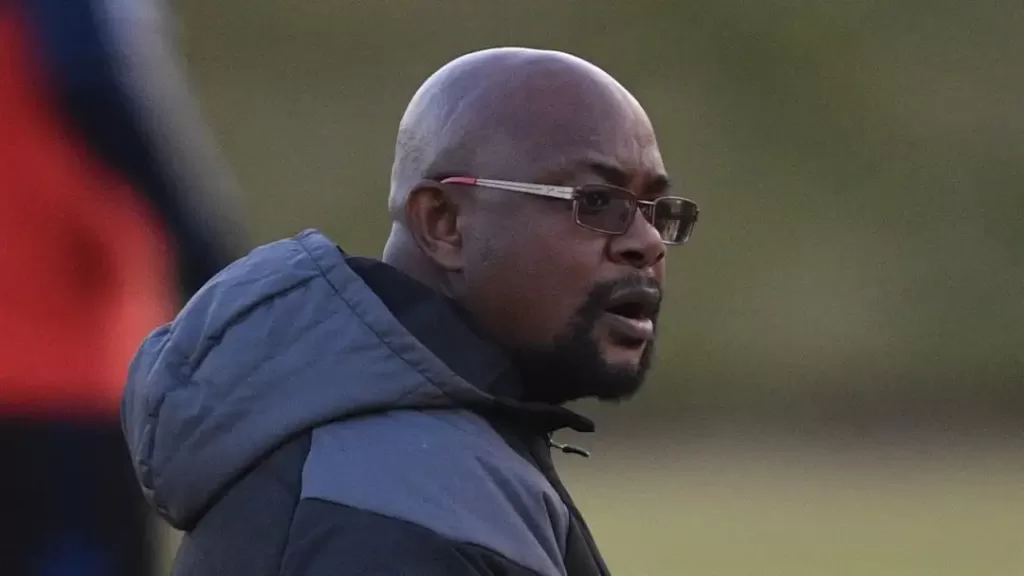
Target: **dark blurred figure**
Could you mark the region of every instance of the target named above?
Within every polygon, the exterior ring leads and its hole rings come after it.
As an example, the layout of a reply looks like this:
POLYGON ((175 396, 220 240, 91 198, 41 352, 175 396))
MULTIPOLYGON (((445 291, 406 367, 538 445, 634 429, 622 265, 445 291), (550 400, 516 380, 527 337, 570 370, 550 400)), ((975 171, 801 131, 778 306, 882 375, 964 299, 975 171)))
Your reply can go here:
POLYGON ((148 332, 170 318, 180 302, 240 253, 241 230, 229 216, 233 183, 199 117, 178 66, 164 15, 152 2, 123 0, 0 0, 0 508, 3 520, 0 535, 0 574, 40 576, 76 575, 137 576, 151 572, 153 547, 148 532, 149 518, 133 474, 118 419, 121 390, 132 353, 148 332))

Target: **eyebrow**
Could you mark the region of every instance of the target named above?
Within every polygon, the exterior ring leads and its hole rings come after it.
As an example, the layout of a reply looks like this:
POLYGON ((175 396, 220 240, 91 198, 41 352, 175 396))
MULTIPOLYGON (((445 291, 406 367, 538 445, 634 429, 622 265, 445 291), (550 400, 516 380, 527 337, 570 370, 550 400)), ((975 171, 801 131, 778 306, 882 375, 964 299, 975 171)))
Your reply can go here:
MULTIPOLYGON (((597 175, 603 180, 614 186, 622 188, 628 188, 630 180, 627 173, 619 167, 607 162, 595 160, 589 160, 584 163, 584 168, 597 175)), ((659 173, 653 176, 646 185, 642 195, 645 196, 659 196, 664 194, 671 186, 670 178, 664 174, 659 173)))

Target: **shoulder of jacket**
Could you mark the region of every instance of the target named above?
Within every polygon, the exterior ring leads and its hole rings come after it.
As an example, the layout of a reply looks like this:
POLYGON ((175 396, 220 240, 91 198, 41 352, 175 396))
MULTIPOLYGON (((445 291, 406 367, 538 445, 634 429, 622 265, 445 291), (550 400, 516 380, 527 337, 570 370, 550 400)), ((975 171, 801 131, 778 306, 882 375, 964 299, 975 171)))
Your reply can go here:
POLYGON ((457 542, 482 546, 543 574, 561 574, 570 520, 569 512, 543 474, 510 447, 482 417, 465 410, 398 410, 329 424, 315 430, 303 473, 302 498, 314 498, 355 507, 418 524, 457 542))

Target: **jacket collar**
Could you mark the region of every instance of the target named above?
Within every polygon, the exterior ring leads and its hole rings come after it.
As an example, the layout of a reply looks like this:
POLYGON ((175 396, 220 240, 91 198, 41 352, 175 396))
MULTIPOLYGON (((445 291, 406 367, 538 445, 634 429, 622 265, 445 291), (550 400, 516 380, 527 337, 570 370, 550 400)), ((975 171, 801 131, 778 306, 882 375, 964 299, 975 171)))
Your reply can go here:
POLYGON ((592 421, 564 407, 535 402, 524 402, 522 380, 507 354, 490 339, 482 335, 466 311, 457 303, 388 264, 369 258, 345 255, 347 264, 370 288, 411 335, 460 377, 494 399, 490 406, 473 408, 512 418, 544 434, 566 427, 582 432, 593 431, 594 425, 592 421))

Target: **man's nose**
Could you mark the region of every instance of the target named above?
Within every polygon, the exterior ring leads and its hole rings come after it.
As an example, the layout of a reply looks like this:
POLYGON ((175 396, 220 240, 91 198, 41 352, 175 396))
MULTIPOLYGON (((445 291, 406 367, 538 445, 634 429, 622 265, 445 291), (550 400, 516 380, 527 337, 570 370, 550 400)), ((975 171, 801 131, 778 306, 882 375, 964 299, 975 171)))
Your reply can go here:
POLYGON ((609 257, 613 262, 643 270, 653 267, 665 257, 666 247, 659 232, 655 228, 638 210, 628 230, 623 234, 613 237, 609 245, 609 257))

